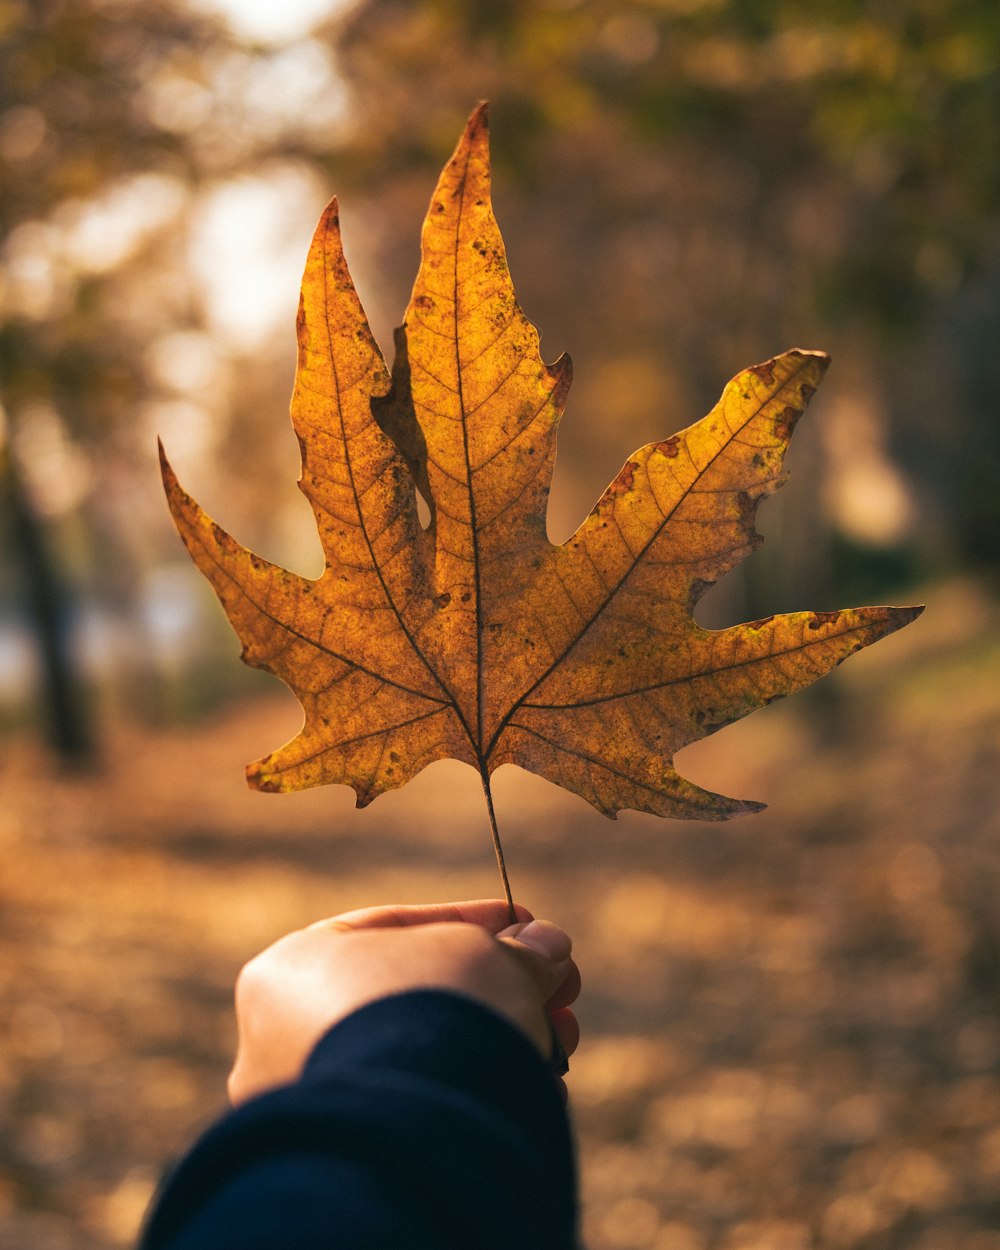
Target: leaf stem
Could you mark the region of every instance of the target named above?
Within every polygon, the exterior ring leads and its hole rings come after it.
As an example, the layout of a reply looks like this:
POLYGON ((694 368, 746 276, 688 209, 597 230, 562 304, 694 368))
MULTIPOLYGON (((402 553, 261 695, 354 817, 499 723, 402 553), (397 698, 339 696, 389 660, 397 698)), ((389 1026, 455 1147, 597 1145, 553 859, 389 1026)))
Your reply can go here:
POLYGON ((504 860, 504 856, 499 834, 491 789, 489 772, 485 764, 481 767, 480 774, 486 800, 496 858, 501 878, 508 909, 509 920, 511 924, 517 923, 517 918, 504 860))

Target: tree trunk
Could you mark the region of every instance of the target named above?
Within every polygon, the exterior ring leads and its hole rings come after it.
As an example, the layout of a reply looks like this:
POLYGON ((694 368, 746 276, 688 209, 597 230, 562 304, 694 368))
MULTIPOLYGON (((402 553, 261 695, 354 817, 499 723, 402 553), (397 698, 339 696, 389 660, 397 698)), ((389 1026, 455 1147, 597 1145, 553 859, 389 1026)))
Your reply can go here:
POLYGON ((92 756, 94 745, 82 679, 71 645, 73 615, 70 590, 46 541, 43 526, 24 488, 10 453, 0 461, 2 477, 2 498, 6 500, 13 561, 19 566, 25 608, 39 655, 43 686, 41 693, 47 737, 52 747, 66 764, 77 766, 92 756))

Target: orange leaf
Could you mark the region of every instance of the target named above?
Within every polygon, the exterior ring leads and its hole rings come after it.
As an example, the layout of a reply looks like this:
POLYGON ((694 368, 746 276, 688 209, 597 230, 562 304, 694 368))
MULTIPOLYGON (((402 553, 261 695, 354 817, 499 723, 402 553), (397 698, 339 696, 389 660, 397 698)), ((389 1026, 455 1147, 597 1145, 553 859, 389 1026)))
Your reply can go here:
POLYGON ((791 613, 714 632, 700 628, 691 615, 701 593, 759 544, 753 521, 758 501, 782 485, 782 463, 791 432, 828 365, 823 353, 793 350, 735 376, 710 414, 685 431, 635 452, 570 541, 556 546, 547 538, 545 517, 558 425, 571 375, 568 357, 548 366, 539 357, 538 334, 518 307, 491 205, 486 111, 482 105, 474 114, 433 195, 422 237, 422 262, 402 327, 391 381, 352 284, 342 252, 335 201, 319 222, 307 261, 298 321, 299 361, 291 413, 304 458, 300 485, 311 502, 327 562, 321 578, 309 581, 258 558, 215 525, 179 485, 164 459, 164 479, 175 522, 194 560, 211 581, 244 645, 245 662, 277 674, 297 693, 306 715, 296 739, 247 769, 251 785, 276 792, 335 782, 353 786, 360 807, 443 756, 461 759, 479 770, 489 797, 488 775, 503 762, 516 763, 576 792, 609 816, 626 807, 667 816, 721 819, 762 806, 704 791, 678 775, 671 761, 676 750, 823 675, 850 654, 914 619, 920 608, 867 607, 828 613, 791 613), (426 531, 418 521, 415 483, 429 500, 433 520, 426 531))

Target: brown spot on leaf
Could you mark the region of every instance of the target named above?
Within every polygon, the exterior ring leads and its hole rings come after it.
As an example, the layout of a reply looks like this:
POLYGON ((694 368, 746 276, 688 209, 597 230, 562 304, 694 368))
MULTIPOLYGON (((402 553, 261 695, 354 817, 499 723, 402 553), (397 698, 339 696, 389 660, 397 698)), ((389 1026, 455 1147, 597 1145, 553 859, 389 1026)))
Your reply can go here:
POLYGON ((676 458, 679 453, 678 451, 680 439, 678 434, 658 443, 658 448, 663 455, 669 458, 676 458))
POLYGON ((635 471, 639 468, 638 462, 629 460, 622 468, 612 485, 612 490, 619 493, 632 489, 635 471))
POLYGON ((555 383, 552 395, 552 403, 561 410, 564 404, 573 379, 573 372, 572 359, 564 352, 552 366, 545 366, 546 373, 555 383))
POLYGON ((811 619, 808 623, 809 630, 816 630, 826 625, 834 624, 840 619, 841 611, 832 611, 830 612, 814 612, 811 619))
POLYGON ((774 430, 775 437, 781 441, 787 441, 791 436, 797 422, 802 414, 802 410, 787 405, 775 419, 774 430))
POLYGON ((449 604, 451 600, 451 594, 448 592, 444 592, 433 599, 435 606, 440 609, 446 608, 449 604))
POLYGON ((749 371, 753 373, 768 385, 774 384, 774 374, 775 358, 769 360, 751 367, 749 371))

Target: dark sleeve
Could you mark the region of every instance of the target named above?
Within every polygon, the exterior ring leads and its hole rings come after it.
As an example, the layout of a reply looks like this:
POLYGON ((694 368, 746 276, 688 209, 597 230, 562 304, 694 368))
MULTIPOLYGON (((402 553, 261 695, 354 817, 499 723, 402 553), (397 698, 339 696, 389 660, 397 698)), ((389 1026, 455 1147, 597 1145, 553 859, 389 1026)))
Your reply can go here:
POLYGON ((512 1024, 474 1001, 452 993, 427 990, 395 995, 364 1007, 331 1029, 316 1047, 299 1081, 246 1103, 209 1130, 167 1182, 152 1211, 139 1250, 387 1250, 571 1250, 576 1244, 576 1182, 569 1128, 557 1082, 535 1048, 512 1024))

